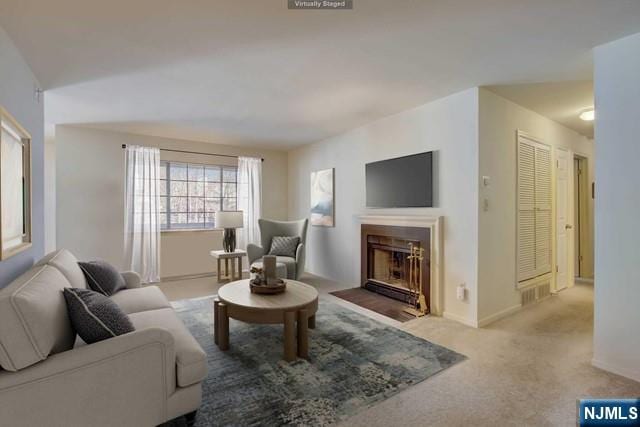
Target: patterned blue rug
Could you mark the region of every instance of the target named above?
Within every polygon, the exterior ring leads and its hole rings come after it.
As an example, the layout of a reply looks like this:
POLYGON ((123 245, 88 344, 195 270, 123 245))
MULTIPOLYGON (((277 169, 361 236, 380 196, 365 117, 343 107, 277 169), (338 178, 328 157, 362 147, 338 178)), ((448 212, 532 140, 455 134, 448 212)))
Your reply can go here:
POLYGON ((222 353, 213 342, 212 329, 212 298, 173 302, 178 314, 208 355, 209 374, 203 384, 203 402, 197 417, 197 426, 229 426, 328 425, 336 423, 421 381, 465 359, 465 356, 369 318, 335 304, 320 301, 315 330, 309 330, 309 345, 310 361, 300 360, 289 363, 282 360, 282 325, 249 325, 232 319, 230 323, 230 350, 222 353))

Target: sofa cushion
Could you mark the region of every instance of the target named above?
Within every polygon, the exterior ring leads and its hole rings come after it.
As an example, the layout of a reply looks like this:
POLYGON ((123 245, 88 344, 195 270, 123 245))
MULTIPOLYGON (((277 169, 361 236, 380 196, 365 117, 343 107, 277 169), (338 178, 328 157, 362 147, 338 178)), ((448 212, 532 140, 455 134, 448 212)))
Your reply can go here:
POLYGON ((98 260, 100 261, 82 262, 77 263, 85 275, 89 288, 106 296, 110 296, 121 290, 126 288, 126 283, 123 277, 118 270, 106 261, 98 260))
POLYGON ((48 265, 34 266, 0 291, 0 366, 6 370, 16 371, 45 359, 51 354, 65 351, 73 348, 75 333, 71 325, 62 291, 71 285, 60 270, 48 265))
POLYGON ((134 313, 129 316, 136 330, 144 329, 153 327, 165 329, 169 331, 175 340, 177 383, 180 387, 185 387, 200 382, 206 377, 207 369, 206 354, 178 317, 172 308, 166 308, 164 309, 154 310, 134 313))
POLYGON ((108 297, 98 292, 88 289, 64 288, 64 296, 66 300, 68 313, 73 327, 80 337, 88 344, 90 344, 125 334, 134 331, 134 327, 126 314, 108 297))
POLYGON ((78 261, 72 253, 65 249, 61 249, 48 254, 36 263, 36 266, 49 265, 58 269, 67 279, 73 288, 80 288, 85 289, 88 287, 86 279, 84 274, 78 265, 78 261))
POLYGON ((156 286, 146 286, 141 288, 127 289, 118 292, 111 296, 111 298, 126 314, 171 307, 169 302, 161 290, 156 286))

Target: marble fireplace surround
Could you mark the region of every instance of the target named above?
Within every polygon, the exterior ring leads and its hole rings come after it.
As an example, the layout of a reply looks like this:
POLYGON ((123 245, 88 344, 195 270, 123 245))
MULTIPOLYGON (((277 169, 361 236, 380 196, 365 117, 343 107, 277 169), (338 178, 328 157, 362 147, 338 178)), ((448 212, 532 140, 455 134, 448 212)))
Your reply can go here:
POLYGON ((441 316, 444 310, 443 252, 443 216, 427 216, 411 215, 407 216, 389 215, 359 215, 357 218, 360 224, 364 224, 413 227, 429 228, 431 237, 430 246, 431 255, 430 276, 431 289, 430 302, 430 308, 431 314, 441 316))

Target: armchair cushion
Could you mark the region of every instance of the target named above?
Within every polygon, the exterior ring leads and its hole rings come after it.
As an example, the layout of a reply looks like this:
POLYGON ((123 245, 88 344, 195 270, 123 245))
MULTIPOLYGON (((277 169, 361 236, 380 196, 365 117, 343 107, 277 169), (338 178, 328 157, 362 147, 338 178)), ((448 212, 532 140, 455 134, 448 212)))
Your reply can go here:
POLYGON ((296 236, 274 236, 272 239, 270 248, 269 255, 283 256, 290 257, 295 257, 296 253, 296 249, 299 243, 300 238, 296 236))
POLYGON ((65 288, 64 293, 71 322, 78 335, 88 344, 90 344, 121 335, 134 331, 134 327, 126 314, 119 308, 117 304, 101 293, 86 289, 65 288))
POLYGON ((283 264, 286 268, 287 273, 285 278, 292 279, 296 279, 296 262, 295 258, 291 257, 280 256, 276 256, 276 264, 283 264))

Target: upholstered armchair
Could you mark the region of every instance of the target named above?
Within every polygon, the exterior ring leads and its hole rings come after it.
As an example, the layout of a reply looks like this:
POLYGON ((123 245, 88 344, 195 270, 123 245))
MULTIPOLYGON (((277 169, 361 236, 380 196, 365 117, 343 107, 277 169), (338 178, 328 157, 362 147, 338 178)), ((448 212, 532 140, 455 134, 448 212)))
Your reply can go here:
POLYGON ((271 246, 271 241, 274 236, 282 236, 299 237, 300 241, 295 252, 295 258, 282 256, 277 256, 276 260, 277 264, 283 264, 286 268, 286 278, 291 279, 298 279, 304 271, 305 257, 305 248, 308 219, 293 221, 278 221, 263 219, 258 220, 260 230, 261 240, 261 247, 250 243, 247 247, 248 260, 250 265, 261 262, 262 256, 269 253, 271 246))

